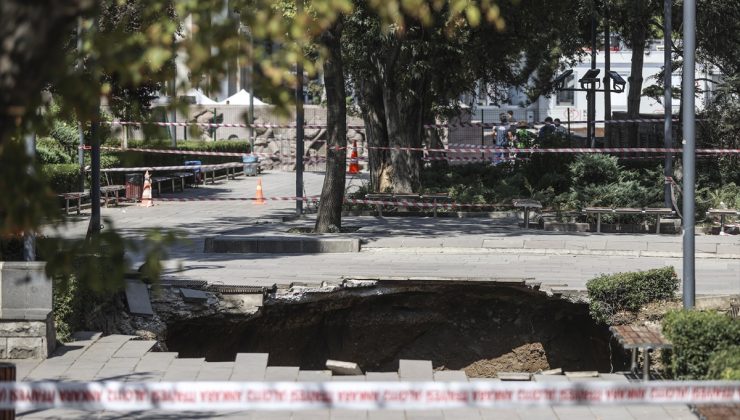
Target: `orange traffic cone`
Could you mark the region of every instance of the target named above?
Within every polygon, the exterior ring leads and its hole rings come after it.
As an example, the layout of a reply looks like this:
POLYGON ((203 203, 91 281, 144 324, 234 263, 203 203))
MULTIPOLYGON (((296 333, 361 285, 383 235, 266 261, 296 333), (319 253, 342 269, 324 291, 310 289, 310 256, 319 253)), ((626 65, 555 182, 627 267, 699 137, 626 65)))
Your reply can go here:
POLYGON ((144 182, 142 194, 141 202, 140 206, 147 207, 153 207, 152 190, 150 173, 147 170, 144 177, 144 182))
POLYGON ((265 198, 264 200, 262 185, 261 178, 258 178, 258 181, 256 189, 256 193, 255 197, 254 204, 258 205, 265 204, 265 198))
POLYGON ((348 173, 351 174, 358 174, 359 172, 358 156, 357 149, 357 144, 355 140, 353 144, 353 149, 351 153, 350 159, 350 163, 348 173))

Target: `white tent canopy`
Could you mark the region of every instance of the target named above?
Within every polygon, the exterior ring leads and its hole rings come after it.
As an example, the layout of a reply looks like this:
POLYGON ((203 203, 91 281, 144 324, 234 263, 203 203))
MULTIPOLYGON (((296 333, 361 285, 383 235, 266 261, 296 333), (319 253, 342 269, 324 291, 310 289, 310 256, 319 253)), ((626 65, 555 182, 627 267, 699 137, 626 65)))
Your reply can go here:
POLYGON ((188 92, 187 96, 195 97, 195 104, 202 105, 215 105, 218 103, 211 99, 204 94, 198 89, 192 89, 188 92))
MULTIPOLYGON (((250 94, 246 90, 242 89, 242 90, 222 101, 218 102, 219 105, 233 105, 248 106, 250 101, 250 94)), ((268 105, 254 96, 253 103, 255 106, 268 105)))

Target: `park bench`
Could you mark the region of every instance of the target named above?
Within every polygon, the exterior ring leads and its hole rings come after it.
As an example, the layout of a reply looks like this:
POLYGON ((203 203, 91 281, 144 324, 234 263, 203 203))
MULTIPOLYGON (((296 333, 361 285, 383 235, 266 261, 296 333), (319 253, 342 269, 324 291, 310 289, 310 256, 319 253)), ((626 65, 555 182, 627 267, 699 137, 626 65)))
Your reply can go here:
POLYGON ((119 203, 120 198, 119 194, 121 191, 125 191, 126 188, 125 185, 108 185, 100 187, 101 198, 103 198, 105 207, 107 208, 110 200, 114 200, 116 207, 119 203))
POLYGON ((725 222, 726 216, 740 216, 740 211, 735 209, 710 209, 706 212, 708 216, 720 216, 720 233, 724 232, 725 222))
MULTIPOLYGON (((181 180, 181 178, 173 175, 165 175, 163 176, 157 176, 151 177, 151 181, 154 186, 156 186, 156 191, 157 195, 161 195, 161 183, 170 183, 172 193, 175 192, 177 187, 176 180, 181 180)), ((180 183, 181 190, 184 190, 184 183, 180 183)))
POLYGON ((601 233, 601 214, 628 215, 655 215, 657 219, 656 228, 656 233, 660 234, 660 228, 661 216, 665 216, 674 215, 675 213, 672 209, 668 208, 618 208, 596 207, 588 207, 583 209, 583 213, 587 215, 592 214, 597 214, 597 227, 596 232, 601 233))
POLYGON ((70 192, 57 195, 65 201, 65 215, 69 215, 70 201, 76 200, 76 212, 79 216, 83 199, 89 198, 89 192, 70 192))
POLYGON ((538 200, 528 199, 513 199, 512 202, 513 206, 519 208, 523 208, 524 214, 524 227, 525 229, 529 228, 529 213, 532 208, 538 210, 542 208, 542 204, 538 200))
MULTIPOLYGON (((424 208, 427 206, 416 206, 407 202, 414 202, 431 203, 433 210, 433 216, 437 218, 437 203, 448 203, 453 200, 445 193, 431 193, 422 195, 418 194, 403 194, 381 193, 372 193, 364 195, 366 200, 392 202, 396 202, 401 205, 407 204, 408 207, 417 207, 424 208)), ((382 209, 385 204, 378 203, 376 207, 378 211, 378 215, 382 217, 382 209)))
POLYGON ((244 163, 231 162, 233 163, 226 163, 213 165, 209 165, 206 167, 202 167, 201 170, 204 175, 204 183, 208 178, 208 173, 211 173, 211 184, 215 183, 217 176, 217 171, 225 171, 225 174, 218 176, 218 178, 224 177, 227 179, 235 179, 237 175, 240 175, 244 173, 244 163))
POLYGON ((630 369, 634 374, 638 374, 638 353, 641 349, 643 353, 643 380, 648 381, 650 378, 650 360, 649 351, 660 349, 672 349, 673 345, 667 340, 659 330, 655 330, 645 326, 620 325, 610 327, 610 330, 621 346, 627 350, 631 350, 631 364, 630 369))

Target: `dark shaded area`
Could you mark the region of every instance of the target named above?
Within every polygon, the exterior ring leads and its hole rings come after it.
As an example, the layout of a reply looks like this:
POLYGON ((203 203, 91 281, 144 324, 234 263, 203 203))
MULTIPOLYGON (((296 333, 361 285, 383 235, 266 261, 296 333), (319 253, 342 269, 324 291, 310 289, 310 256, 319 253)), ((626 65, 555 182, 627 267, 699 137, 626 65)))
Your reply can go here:
POLYGON ((561 367, 568 371, 583 370, 611 371, 610 354, 615 371, 624 368, 626 361, 616 345, 609 349, 610 335, 606 327, 596 325, 590 317, 587 306, 551 297, 522 285, 501 283, 446 283, 400 281, 383 283, 378 288, 348 289, 330 294, 313 295, 309 303, 287 303, 267 300, 261 315, 252 319, 220 316, 185 321, 169 325, 167 343, 168 350, 179 352, 181 357, 204 357, 209 361, 232 361, 238 352, 269 352, 269 364, 275 366, 299 366, 303 369, 323 369, 326 359, 354 361, 366 371, 397 371, 399 359, 431 359, 435 368, 462 369, 477 361, 500 357, 523 345, 541 343, 549 367, 561 367))

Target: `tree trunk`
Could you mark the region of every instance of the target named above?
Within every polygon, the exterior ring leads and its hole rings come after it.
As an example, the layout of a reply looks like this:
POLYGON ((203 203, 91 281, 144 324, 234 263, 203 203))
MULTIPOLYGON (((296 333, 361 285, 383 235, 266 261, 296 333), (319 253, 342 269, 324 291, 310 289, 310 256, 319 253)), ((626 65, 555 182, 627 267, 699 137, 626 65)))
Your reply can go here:
MULTIPOLYGON (((639 118, 643 78, 643 65, 649 16, 644 16, 646 7, 643 1, 637 1, 634 6, 636 15, 632 25, 630 42, 632 49, 631 71, 629 79, 629 84, 627 114, 627 119, 635 119, 639 118)), ((629 126, 629 147, 638 147, 639 143, 638 134, 639 123, 631 123, 629 126)))
MULTIPOLYGON (((385 106, 388 136, 390 147, 407 148, 421 148, 423 143, 422 138, 422 102, 419 95, 423 86, 423 82, 418 82, 418 89, 403 90, 395 83, 394 72, 386 70, 386 78, 383 88, 383 98, 385 106)), ((421 186, 420 178, 422 151, 391 150, 392 175, 392 192, 402 194, 418 192, 421 186)))
POLYGON ((362 116, 365 125, 367 140, 370 147, 368 151, 371 189, 376 192, 383 192, 389 189, 391 185, 390 172, 391 172, 390 153, 389 149, 381 149, 389 146, 388 135, 383 99, 383 92, 376 74, 374 77, 367 77, 359 82, 360 88, 360 95, 359 99, 362 116))
MULTIPOLYGON (((423 130, 425 143, 429 149, 445 149, 440 134, 439 129, 433 128, 426 129, 422 128, 423 130)), ((429 106, 426 106, 423 112, 422 123, 425 125, 432 125, 436 123, 434 114, 429 106)), ((446 170, 448 163, 446 160, 433 160, 431 162, 431 167, 436 170, 446 170)), ((429 158, 443 158, 446 153, 444 152, 429 152, 429 158)))
POLYGON ((338 230, 341 226, 341 214, 344 197, 346 164, 346 94, 340 41, 342 32, 342 21, 340 17, 334 25, 320 36, 320 42, 326 47, 328 54, 323 63, 323 68, 327 105, 327 156, 326 173, 322 190, 315 228, 316 232, 324 233, 338 230))

